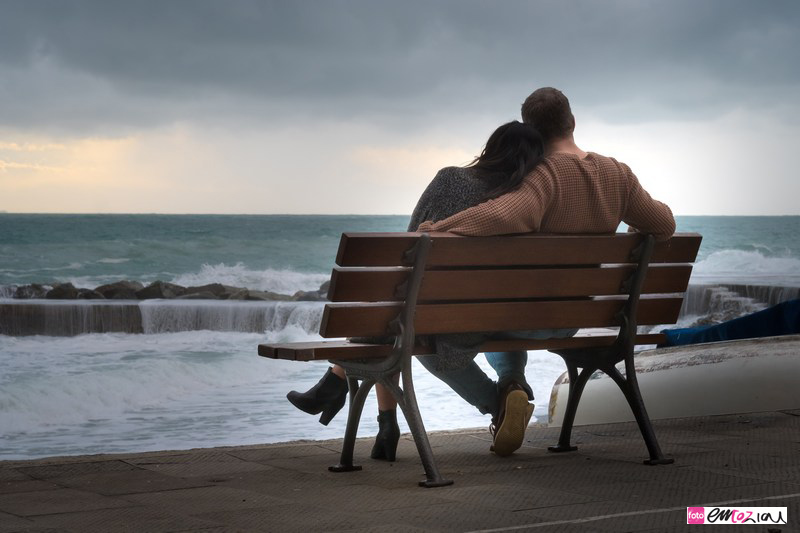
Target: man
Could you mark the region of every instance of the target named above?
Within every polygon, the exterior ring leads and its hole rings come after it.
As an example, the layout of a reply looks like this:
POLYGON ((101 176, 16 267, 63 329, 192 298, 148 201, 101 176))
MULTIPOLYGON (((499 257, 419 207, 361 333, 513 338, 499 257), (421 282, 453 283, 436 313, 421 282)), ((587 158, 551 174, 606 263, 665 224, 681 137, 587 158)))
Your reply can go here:
MULTIPOLYGON (((642 187, 628 166, 614 159, 580 149, 574 141, 575 120, 567 98, 561 91, 548 87, 536 90, 522 104, 522 120, 536 127, 545 142, 546 157, 523 181, 517 189, 435 223, 426 221, 419 226, 418 231, 447 231, 463 235, 482 236, 534 232, 561 233, 613 233, 623 221, 633 230, 654 235, 657 240, 667 240, 675 232, 675 220, 668 206, 653 199, 642 187)), ((499 455, 509 455, 521 446, 532 411, 530 390, 519 383, 520 379, 497 384, 497 409, 491 429, 494 437, 493 450, 499 455)), ((491 381, 476 364, 454 371, 437 368, 423 362, 428 369, 466 399, 479 387, 483 396, 491 392, 487 387, 491 381)), ((507 366, 506 375, 524 375, 526 352, 504 354, 502 363, 507 366)), ((538 338, 572 335, 575 331, 537 331, 517 335, 538 338)))

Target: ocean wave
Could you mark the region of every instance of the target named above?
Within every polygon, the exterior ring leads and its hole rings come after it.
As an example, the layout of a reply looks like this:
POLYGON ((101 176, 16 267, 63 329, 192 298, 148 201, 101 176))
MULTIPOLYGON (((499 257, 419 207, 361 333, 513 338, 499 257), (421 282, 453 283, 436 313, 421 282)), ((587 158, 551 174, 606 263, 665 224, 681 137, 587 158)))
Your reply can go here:
POLYGON ((15 277, 20 277, 41 272, 56 272, 66 270, 82 270, 86 264, 78 262, 72 262, 64 265, 52 267, 40 267, 32 269, 14 269, 8 268, 0 269, 0 273, 15 277))
POLYGON ((0 336, 0 346, 6 345, 3 351, 14 355, 14 363, 0 382, 0 426, 8 433, 37 431, 104 420, 123 419, 131 414, 196 395, 213 388, 230 388, 261 383, 268 377, 279 381, 285 367, 281 365, 266 366, 263 359, 253 356, 255 346, 264 339, 262 335, 252 334, 208 332, 142 335, 108 334, 66 338, 32 337, 17 339, 0 336))
POLYGON ((767 256, 759 251, 750 251, 727 249, 712 253, 704 259, 696 263, 692 275, 692 281, 732 281, 757 283, 762 282, 777 285, 785 284, 792 285, 800 284, 800 259, 790 256, 767 256))
MULTIPOLYGON (((208 447, 310 439, 340 438, 345 428, 346 413, 342 413, 328 426, 319 425, 316 418, 296 410, 284 398, 289 389, 305 390, 317 382, 327 365, 265 359, 255 355, 255 345, 266 341, 263 334, 206 332, 190 332, 147 335, 101 334, 67 338, 35 337, 16 338, 0 336, 0 363, 13 362, 0 377, 0 422, 7 445, 0 450, 0 459, 16 459, 88 453, 106 453, 189 448, 202 441, 208 447)), ((483 426, 487 419, 414 361, 415 386, 420 403, 425 406, 426 425, 430 431, 483 426)), ((563 370, 562 360, 545 352, 529 352, 528 372, 537 399, 536 417, 546 416, 550 387, 563 370)), ((361 425, 364 434, 373 435, 378 430, 375 416, 364 416, 361 425)), ((364 413, 376 413, 375 394, 369 395, 364 413)), ((476 361, 486 372, 491 372, 483 356, 476 361)), ((400 420, 401 431, 408 431, 404 420, 400 420)))
POLYGON ((128 258, 104 258, 97 260, 96 263, 105 264, 120 264, 129 262, 131 260, 128 258))
MULTIPOLYGON (((62 283, 71 283, 78 288, 86 288, 93 289, 100 286, 126 279, 131 279, 131 277, 115 274, 104 274, 102 275, 74 276, 62 276, 58 278, 57 282, 62 283)), ((143 281, 144 284, 147 284, 151 281, 143 281)))
POLYGON ((326 274, 304 273, 288 270, 276 270, 272 269, 258 270, 247 269, 241 262, 231 266, 222 263, 214 265, 203 264, 199 272, 180 274, 169 281, 184 286, 199 286, 212 283, 217 283, 256 290, 268 291, 291 295, 298 291, 316 290, 330 277, 326 274))

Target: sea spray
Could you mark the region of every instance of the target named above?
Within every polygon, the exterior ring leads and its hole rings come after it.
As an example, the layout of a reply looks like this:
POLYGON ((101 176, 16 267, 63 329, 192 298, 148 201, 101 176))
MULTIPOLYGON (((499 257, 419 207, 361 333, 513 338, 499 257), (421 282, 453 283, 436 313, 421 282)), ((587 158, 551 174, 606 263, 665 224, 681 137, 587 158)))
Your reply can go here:
POLYGON ((228 265, 221 263, 216 265, 203 264, 200 271, 178 275, 171 279, 172 283, 185 286, 199 286, 212 283, 241 287, 245 287, 252 290, 259 290, 291 295, 298 291, 317 290, 321 284, 329 279, 329 274, 304 273, 287 270, 276 270, 272 269, 258 270, 249 269, 243 264, 228 265))
POLYGON ((17 285, 0 285, 0 299, 8 299, 13 298, 17 290, 17 285))
POLYGON ((764 309, 768 305, 751 297, 741 294, 724 285, 699 285, 689 287, 684 298, 678 321, 679 327, 689 327, 722 322, 764 309))
POLYGON ((726 249, 712 253, 695 264, 691 280, 693 284, 702 284, 711 282, 734 283, 760 285, 793 286, 800 286, 800 258, 789 256, 768 256, 759 251, 748 251, 732 249, 726 249))
MULTIPOLYGON (((113 334, 93 335, 91 346, 81 337, 50 339, 43 337, 12 338, 0 337, 0 351, 14 357, 16 364, 0 377, 0 427, 4 428, 0 442, 0 456, 37 454, 35 446, 42 446, 38 453, 62 453, 63 450, 44 451, 47 447, 66 440, 80 440, 82 433, 102 435, 153 416, 151 412, 179 404, 202 405, 204 411, 235 416, 230 406, 219 405, 218 393, 245 387, 260 389, 283 382, 295 371, 281 362, 266 367, 265 361, 255 355, 255 347, 262 339, 261 335, 211 332, 145 335, 113 334), (23 445, 15 449, 21 438, 23 445)), ((172 421, 182 425, 198 414, 195 406, 191 414, 170 408, 170 414, 160 412, 161 421, 153 420, 155 426, 169 427, 172 421)), ((149 439, 159 438, 157 430, 149 439)), ((208 435, 212 441, 220 436, 208 435)))
MULTIPOLYGON (((271 335, 204 331, 139 335, 113 333, 74 337, 0 337, 0 355, 16 362, 14 367, 0 377, 0 460, 92 453, 107 453, 266 443, 303 439, 341 438, 345 428, 346 408, 327 427, 292 407, 284 397, 290 389, 306 390, 319 379, 328 363, 301 363, 260 358, 256 353, 257 344, 282 338, 292 341, 308 339, 293 326, 271 335)), ((415 362, 413 366, 417 395, 428 431, 488 426, 489 421, 415 362)), ((551 385, 564 368, 561 359, 545 352, 531 352, 527 370, 536 398, 535 416, 545 418, 551 385)), ((377 430, 374 394, 369 396, 358 435, 374 435, 377 430)), ((494 375, 481 355, 476 360, 490 375, 494 375)), ((407 424, 400 419, 401 430, 408 432, 407 424)))

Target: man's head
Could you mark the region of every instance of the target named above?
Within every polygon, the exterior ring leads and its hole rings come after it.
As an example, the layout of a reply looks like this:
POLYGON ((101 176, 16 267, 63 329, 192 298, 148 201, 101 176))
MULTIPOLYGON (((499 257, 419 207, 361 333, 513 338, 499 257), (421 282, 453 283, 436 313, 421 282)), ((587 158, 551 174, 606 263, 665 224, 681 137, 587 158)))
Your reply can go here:
POLYGON ((575 127, 575 120, 570 107, 569 100, 561 91, 550 87, 545 87, 536 90, 523 102, 521 112, 523 122, 530 124, 538 130, 546 144, 554 140, 570 137, 575 127))

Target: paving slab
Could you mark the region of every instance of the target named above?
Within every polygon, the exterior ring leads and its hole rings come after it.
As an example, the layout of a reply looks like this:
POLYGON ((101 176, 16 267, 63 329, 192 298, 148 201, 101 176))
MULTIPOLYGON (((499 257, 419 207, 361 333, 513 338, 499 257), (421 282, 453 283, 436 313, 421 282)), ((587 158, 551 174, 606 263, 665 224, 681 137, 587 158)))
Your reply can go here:
POLYGON ((209 482, 190 477, 179 477, 162 474, 142 469, 123 472, 107 472, 58 478, 57 482, 59 486, 73 488, 108 496, 129 494, 171 491, 192 487, 209 486, 209 482))
POLYGON ((22 479, 17 481, 0 481, 0 494, 23 492, 28 492, 50 490, 58 489, 61 486, 48 482, 39 480, 27 479, 22 479))
POLYGON ((135 532, 162 533, 180 531, 191 531, 211 527, 218 527, 218 522, 209 521, 176 512, 166 512, 146 507, 138 506, 111 510, 107 509, 91 511, 81 511, 40 516, 33 519, 36 526, 67 531, 102 531, 110 533, 123 532, 137 533, 135 532))
POLYGON ((65 488, 53 490, 12 493, 0 495, 0 511, 20 517, 29 517, 42 515, 93 510, 114 509, 133 505, 131 503, 118 498, 108 497, 88 491, 65 488))
POLYGON ((0 533, 3 533, 26 530, 34 527, 34 523, 32 520, 11 514, 0 512, 0 533))
MULTIPOLYGON (((395 463, 369 459, 372 438, 358 439, 355 459, 364 469, 358 472, 332 473, 326 467, 339 461, 340 439, 250 446, 0 462, 0 533, 20 532, 169 531, 203 532, 296 531, 409 531, 553 531, 564 532, 613 531, 686 531, 686 508, 690 506, 788 507, 789 524, 772 526, 784 532, 800 529, 800 417, 797 412, 772 412, 655 421, 655 429, 667 454, 675 458, 674 465, 644 466, 645 448, 635 423, 583 426, 575 430, 576 453, 552 454, 546 448, 558 439, 558 429, 532 425, 520 450, 505 459, 489 453, 490 437, 484 428, 430 434, 434 452, 443 475, 455 481, 453 486, 429 489, 416 486, 425 474, 410 435, 403 435, 395 463)), ((768 531, 767 526, 741 527, 736 531, 768 531)))
POLYGON ((281 498, 246 490, 217 486, 128 495, 125 499, 139 505, 168 512, 172 509, 184 509, 189 510, 188 514, 195 515, 226 511, 245 509, 260 509, 280 505, 287 505, 293 503, 292 498, 281 498))

